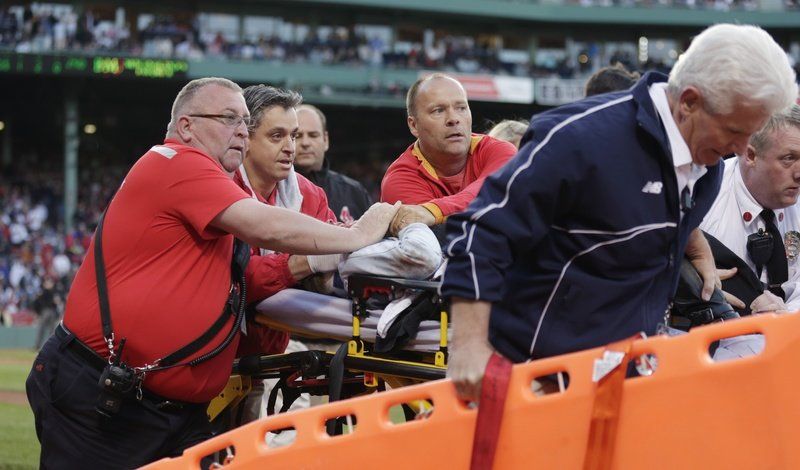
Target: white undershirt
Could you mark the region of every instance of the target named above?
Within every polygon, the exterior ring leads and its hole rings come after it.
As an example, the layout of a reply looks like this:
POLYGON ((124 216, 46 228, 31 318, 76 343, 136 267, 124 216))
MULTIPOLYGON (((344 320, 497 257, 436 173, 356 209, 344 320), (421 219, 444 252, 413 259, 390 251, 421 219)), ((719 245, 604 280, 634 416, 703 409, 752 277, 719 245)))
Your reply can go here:
MULTIPOLYGON (((693 194, 694 185, 707 171, 706 166, 694 163, 688 146, 680 132, 674 119, 668 103, 666 91, 667 83, 661 82, 652 84, 648 90, 667 135, 678 185, 678 199, 684 188, 688 187, 689 193, 693 194)), ((684 215, 681 210, 681 220, 684 215)))

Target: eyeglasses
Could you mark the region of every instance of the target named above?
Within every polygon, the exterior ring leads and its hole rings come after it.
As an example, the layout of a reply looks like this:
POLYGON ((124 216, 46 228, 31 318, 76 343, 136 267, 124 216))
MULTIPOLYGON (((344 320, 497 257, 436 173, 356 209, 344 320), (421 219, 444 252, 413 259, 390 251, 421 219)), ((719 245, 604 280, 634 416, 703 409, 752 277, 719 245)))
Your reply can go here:
POLYGON ((216 120, 226 126, 234 128, 244 123, 246 127, 250 128, 251 122, 251 116, 241 116, 234 114, 189 114, 190 117, 196 117, 216 120))

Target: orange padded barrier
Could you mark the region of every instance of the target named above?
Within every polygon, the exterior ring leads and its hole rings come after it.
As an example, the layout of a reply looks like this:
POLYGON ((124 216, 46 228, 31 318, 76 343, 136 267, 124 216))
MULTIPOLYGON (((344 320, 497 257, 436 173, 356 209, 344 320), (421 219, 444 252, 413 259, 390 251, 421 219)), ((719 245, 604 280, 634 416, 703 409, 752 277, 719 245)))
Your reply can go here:
MULTIPOLYGON (((749 468, 800 469, 800 314, 775 315, 771 314, 698 328, 681 337, 657 337, 633 343, 631 358, 648 352, 657 356, 658 366, 653 376, 625 379, 611 467, 621 469, 716 469, 749 468), (754 332, 765 333, 766 348, 759 356, 714 364, 706 351, 713 340, 754 332)), ((179 458, 161 460, 147 467, 155 469, 198 469, 201 457, 229 446, 235 446, 235 456, 228 469, 318 469, 363 468, 456 470, 469 468, 476 412, 457 400, 451 382, 444 380, 353 399, 260 420, 190 448, 179 458), (427 419, 396 425, 391 424, 387 413, 391 406, 418 399, 433 399, 434 411, 427 419), (325 420, 350 414, 355 415, 358 423, 353 434, 331 437, 325 433, 325 420), (289 447, 270 449, 263 442, 267 430, 296 427, 297 439, 289 447)), ((595 349, 518 365, 513 368, 495 461, 495 469, 581 469, 587 445, 595 386, 591 379, 594 360, 602 356, 604 348, 595 349), (570 377, 566 392, 537 397, 531 391, 531 379, 565 370, 570 377)))

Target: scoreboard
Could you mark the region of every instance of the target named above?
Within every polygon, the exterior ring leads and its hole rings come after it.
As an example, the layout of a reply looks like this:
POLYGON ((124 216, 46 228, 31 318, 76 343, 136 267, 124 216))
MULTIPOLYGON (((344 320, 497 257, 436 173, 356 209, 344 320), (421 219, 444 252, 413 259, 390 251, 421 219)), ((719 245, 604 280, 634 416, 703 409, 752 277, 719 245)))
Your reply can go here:
POLYGON ((113 77, 159 79, 186 79, 189 67, 188 62, 182 60, 156 59, 136 57, 127 57, 108 55, 60 55, 0 53, 0 75, 9 74, 40 75, 56 76, 60 75, 90 77, 113 77))

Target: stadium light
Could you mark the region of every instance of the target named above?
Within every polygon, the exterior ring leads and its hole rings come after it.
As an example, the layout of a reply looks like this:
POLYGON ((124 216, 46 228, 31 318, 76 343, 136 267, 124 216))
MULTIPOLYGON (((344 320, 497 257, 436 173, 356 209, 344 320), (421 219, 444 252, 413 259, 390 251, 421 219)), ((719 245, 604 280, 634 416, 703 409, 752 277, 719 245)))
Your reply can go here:
POLYGON ((90 135, 92 135, 96 133, 97 129, 96 125, 92 124, 86 124, 83 129, 85 134, 90 135))
POLYGON ((0 131, 3 131, 5 127, 5 122, 0 120, 0 131))
POLYGON ((638 47, 638 58, 640 63, 648 62, 647 61, 649 57, 648 48, 649 43, 648 38, 643 36, 639 38, 638 47))

